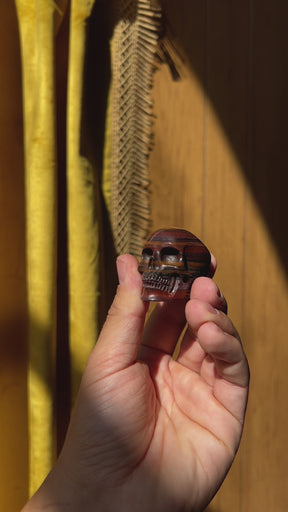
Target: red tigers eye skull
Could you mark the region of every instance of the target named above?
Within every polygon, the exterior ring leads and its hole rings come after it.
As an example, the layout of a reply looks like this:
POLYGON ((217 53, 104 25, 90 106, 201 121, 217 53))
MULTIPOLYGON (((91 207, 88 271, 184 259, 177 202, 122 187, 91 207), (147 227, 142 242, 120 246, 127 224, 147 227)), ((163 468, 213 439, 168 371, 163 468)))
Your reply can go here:
POLYGON ((140 263, 138 269, 142 276, 143 288, 142 299, 146 301, 162 301, 189 300, 191 286, 194 280, 200 276, 207 276, 209 273, 211 258, 210 252, 202 242, 193 234, 183 229, 166 229, 154 232, 147 241, 143 249, 140 263))

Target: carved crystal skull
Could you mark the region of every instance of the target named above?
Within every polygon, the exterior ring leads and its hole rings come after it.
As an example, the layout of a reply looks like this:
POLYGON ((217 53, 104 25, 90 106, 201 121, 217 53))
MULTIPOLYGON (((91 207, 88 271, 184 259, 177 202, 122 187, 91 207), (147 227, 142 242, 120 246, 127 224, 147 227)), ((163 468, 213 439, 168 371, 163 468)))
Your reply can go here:
POLYGON ((195 279, 200 276, 207 276, 209 272, 211 257, 210 253, 206 246, 194 235, 188 231, 181 229, 163 229, 154 232, 144 246, 140 263, 138 269, 142 276, 143 288, 142 299, 146 301, 162 301, 189 300, 191 286, 195 279))

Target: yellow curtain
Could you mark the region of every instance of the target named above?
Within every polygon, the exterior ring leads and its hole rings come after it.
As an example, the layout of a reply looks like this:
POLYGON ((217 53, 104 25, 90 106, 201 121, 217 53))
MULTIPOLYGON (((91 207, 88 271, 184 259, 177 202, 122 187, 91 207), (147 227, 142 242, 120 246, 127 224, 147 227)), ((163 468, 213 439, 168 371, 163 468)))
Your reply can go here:
MULTIPOLYGON (((27 277, 29 324, 29 368, 28 372, 29 428, 30 494, 35 491, 49 471, 56 456, 56 431, 55 405, 57 308, 56 300, 57 258, 57 216, 66 214, 57 203, 57 161, 55 49, 56 28, 60 18, 64 16, 65 2, 59 5, 47 0, 16 0, 21 42, 23 83, 25 150, 26 213, 27 231, 27 277)), ((67 109, 67 134, 61 134, 67 140, 67 210, 69 270, 69 330, 72 401, 77 391, 85 363, 97 337, 98 330, 97 317, 99 245, 98 234, 99 204, 95 170, 90 162, 81 155, 80 142, 86 24, 93 6, 94 1, 72 0, 70 7, 70 42, 68 64, 67 109)))
POLYGON ((32 2, 16 0, 21 38, 24 101, 25 153, 26 221, 27 267, 27 283, 29 322, 29 372, 28 376, 29 396, 30 477, 30 489, 32 493, 51 467, 55 452, 53 430, 53 401, 52 388, 54 365, 55 330, 56 226, 56 154, 55 119, 54 115, 55 103, 54 78, 54 3, 43 0, 32 2))
POLYGON ((72 382, 72 397, 75 397, 86 360, 96 340, 98 330, 97 319, 97 307, 99 288, 98 284, 99 268, 99 221, 100 213, 98 184, 94 168, 87 158, 81 155, 81 113, 83 89, 83 75, 86 37, 85 24, 90 15, 94 0, 72 0, 70 22, 70 35, 68 89, 67 133, 67 189, 68 211, 68 244, 69 266, 70 342, 72 382))
POLYGON ((152 104, 150 97, 154 58, 161 16, 156 0, 118 0, 108 3, 91 0, 15 0, 20 40, 22 71, 25 167, 26 237, 28 324, 28 413, 29 435, 29 494, 36 490, 51 468, 61 445, 85 363, 94 344, 116 286, 115 267, 115 254, 123 250, 136 253, 146 236, 149 225, 148 174, 152 104), (120 188, 125 197, 125 209, 119 198, 120 188), (106 30, 102 25, 101 15, 106 16, 106 30))

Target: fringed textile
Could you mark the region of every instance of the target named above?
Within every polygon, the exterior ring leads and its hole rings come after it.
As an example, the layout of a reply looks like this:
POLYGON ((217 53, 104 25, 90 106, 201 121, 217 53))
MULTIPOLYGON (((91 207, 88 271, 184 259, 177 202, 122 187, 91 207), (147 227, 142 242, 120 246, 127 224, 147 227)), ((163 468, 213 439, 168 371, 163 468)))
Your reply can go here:
POLYGON ((148 159, 152 140, 152 105, 151 93, 153 72, 155 68, 155 57, 162 24, 162 13, 159 4, 150 0, 119 0, 117 4, 118 8, 118 20, 114 32, 112 50, 112 120, 111 179, 112 183, 111 198, 111 218, 115 244, 117 253, 128 252, 137 256, 139 255, 148 231, 150 216, 148 159))

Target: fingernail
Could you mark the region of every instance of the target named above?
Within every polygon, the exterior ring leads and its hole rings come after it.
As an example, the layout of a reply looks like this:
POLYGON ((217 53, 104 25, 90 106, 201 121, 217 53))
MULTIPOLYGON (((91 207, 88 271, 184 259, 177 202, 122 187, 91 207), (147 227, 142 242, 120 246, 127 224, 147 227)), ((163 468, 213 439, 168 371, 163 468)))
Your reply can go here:
POLYGON ((218 298, 219 296, 222 300, 223 296, 223 295, 220 289, 217 287, 217 292, 218 298))
POLYGON ((117 259, 116 263, 118 276, 119 282, 120 285, 124 283, 126 275, 126 263, 122 259, 120 255, 117 259))
POLYGON ((207 307, 208 311, 212 313, 213 314, 217 314, 218 312, 218 310, 214 308, 211 304, 207 303, 207 307))

